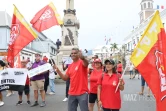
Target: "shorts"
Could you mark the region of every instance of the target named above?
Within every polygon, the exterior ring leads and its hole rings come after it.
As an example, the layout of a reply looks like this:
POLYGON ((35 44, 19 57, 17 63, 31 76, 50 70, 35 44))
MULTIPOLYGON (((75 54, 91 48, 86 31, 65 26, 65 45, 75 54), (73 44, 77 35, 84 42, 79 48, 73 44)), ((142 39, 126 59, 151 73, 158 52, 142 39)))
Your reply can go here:
POLYGON ((31 81, 31 83, 33 90, 44 90, 44 87, 45 79, 43 79, 41 80, 31 81))
POLYGON ((97 99, 97 94, 91 93, 89 95, 89 103, 95 103, 95 102, 97 99))
POLYGON ((133 75, 133 70, 128 71, 130 72, 130 75, 133 75))
POLYGON ((25 85, 24 89, 23 91, 18 91, 18 93, 20 96, 24 93, 22 92, 24 91, 25 95, 28 95, 30 93, 30 89, 29 85, 25 85))
POLYGON ((143 77, 141 75, 141 86, 145 86, 145 82, 147 85, 148 87, 148 85, 143 77))

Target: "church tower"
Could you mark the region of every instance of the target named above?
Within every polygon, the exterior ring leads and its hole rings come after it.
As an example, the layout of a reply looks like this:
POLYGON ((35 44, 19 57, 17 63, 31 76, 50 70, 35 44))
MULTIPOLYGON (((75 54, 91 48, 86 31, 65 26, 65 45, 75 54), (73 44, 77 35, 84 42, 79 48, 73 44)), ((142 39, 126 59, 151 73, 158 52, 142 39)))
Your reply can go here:
POLYGON ((141 23, 154 13, 155 10, 153 8, 153 0, 142 0, 141 5, 141 12, 139 13, 140 17, 140 23, 141 23))

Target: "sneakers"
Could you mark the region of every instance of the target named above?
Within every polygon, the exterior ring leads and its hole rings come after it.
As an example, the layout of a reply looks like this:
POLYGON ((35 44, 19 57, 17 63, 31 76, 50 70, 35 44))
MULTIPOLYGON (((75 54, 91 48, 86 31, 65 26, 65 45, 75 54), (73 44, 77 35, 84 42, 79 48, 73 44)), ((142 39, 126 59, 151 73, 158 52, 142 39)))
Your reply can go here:
POLYGON ((37 101, 35 101, 35 103, 30 106, 33 107, 39 105, 37 101))
POLYGON ((0 106, 3 106, 4 104, 4 102, 2 101, 0 101, 0 106))
POLYGON ((43 100, 40 106, 41 107, 47 106, 46 105, 45 100, 44 102, 43 100))
POLYGON ((48 93, 51 95, 52 95, 56 94, 53 92, 48 93))
POLYGON ((66 98, 63 100, 64 102, 68 101, 68 98, 66 98))
POLYGON ((24 103, 22 101, 19 101, 15 104, 17 105, 15 106, 20 105, 24 103))
POLYGON ((28 102, 26 103, 30 105, 31 104, 30 101, 26 101, 28 102))

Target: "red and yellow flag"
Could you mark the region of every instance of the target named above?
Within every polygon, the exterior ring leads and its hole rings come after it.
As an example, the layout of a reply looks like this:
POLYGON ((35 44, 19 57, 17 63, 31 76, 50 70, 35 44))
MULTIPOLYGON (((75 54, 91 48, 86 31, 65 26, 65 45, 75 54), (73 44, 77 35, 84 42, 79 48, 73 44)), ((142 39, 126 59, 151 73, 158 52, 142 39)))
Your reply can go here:
POLYGON ((8 53, 7 60, 10 64, 11 67, 15 66, 14 65, 14 57, 27 45, 32 41, 37 38, 37 34, 34 32, 30 26, 26 21, 23 16, 16 7, 15 5, 14 7, 14 11, 13 15, 11 28, 10 33, 10 37, 8 49, 8 53))
POLYGON ((134 50, 133 54, 132 52, 131 60, 134 65, 139 71, 140 73, 143 77, 152 91, 156 99, 156 103, 157 111, 166 111, 166 68, 166 44, 165 46, 166 40, 166 36, 163 24, 162 22, 158 11, 157 10, 154 16, 149 24, 142 37, 138 44, 134 50))
POLYGON ((38 12, 37 13, 33 19, 30 21, 32 22, 30 22, 37 31, 40 32, 49 28, 55 25, 59 25, 63 24, 62 20, 61 20, 60 16, 57 11, 53 3, 51 1, 51 3, 43 8, 38 12))

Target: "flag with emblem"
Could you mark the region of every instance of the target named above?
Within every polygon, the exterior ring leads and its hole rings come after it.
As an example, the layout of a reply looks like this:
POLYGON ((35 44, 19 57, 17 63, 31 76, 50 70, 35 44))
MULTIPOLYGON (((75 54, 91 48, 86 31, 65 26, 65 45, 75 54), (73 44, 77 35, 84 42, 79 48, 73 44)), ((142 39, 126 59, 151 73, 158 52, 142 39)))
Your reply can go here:
POLYGON ((43 8, 38 12, 37 13, 33 19, 30 21, 32 22, 30 22, 37 31, 40 32, 44 30, 48 29, 53 26, 58 25, 64 24, 63 23, 61 19, 59 14, 58 13, 56 8, 52 2, 51 3, 43 8))
POLYGON ((27 45, 36 38, 37 38, 37 34, 34 32, 30 26, 26 21, 23 16, 19 11, 15 5, 14 6, 14 11, 13 15, 11 28, 10 33, 10 38, 8 47, 8 51, 7 60, 10 64, 11 67, 15 66, 14 65, 14 57, 27 45))
POLYGON ((150 88, 156 100, 156 111, 166 111, 166 106, 165 108, 166 102, 166 44, 165 46, 166 40, 166 36, 163 24, 160 17, 159 12, 160 11, 156 11, 153 17, 140 40, 131 56, 131 61, 138 70, 145 80, 150 88))

